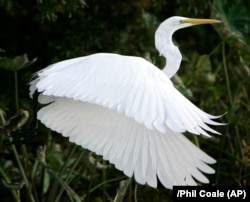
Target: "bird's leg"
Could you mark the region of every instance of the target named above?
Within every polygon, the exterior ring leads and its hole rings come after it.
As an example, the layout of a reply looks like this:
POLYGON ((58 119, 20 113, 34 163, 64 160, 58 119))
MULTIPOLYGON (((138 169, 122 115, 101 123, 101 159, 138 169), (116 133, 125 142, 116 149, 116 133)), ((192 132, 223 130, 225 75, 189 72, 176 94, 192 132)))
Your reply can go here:
POLYGON ((5 144, 9 145, 12 144, 18 145, 23 144, 29 141, 36 136, 37 132, 37 127, 38 123, 37 118, 38 100, 39 93, 37 92, 39 91, 35 91, 33 95, 33 120, 30 128, 24 129, 25 130, 11 132, 9 138, 11 140, 5 141, 5 144))

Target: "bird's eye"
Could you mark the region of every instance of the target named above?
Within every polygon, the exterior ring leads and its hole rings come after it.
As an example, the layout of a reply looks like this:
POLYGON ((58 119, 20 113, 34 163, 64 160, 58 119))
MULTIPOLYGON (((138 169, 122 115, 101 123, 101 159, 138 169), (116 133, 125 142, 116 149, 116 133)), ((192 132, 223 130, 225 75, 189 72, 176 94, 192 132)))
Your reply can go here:
POLYGON ((185 23, 185 22, 182 18, 180 21, 179 19, 179 24, 181 24, 185 23))

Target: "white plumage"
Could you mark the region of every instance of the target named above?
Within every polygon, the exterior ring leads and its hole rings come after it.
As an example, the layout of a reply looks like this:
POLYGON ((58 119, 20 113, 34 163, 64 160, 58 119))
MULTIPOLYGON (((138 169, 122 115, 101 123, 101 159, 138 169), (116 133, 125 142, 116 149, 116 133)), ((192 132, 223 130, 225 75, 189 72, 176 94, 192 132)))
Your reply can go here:
MULTIPOLYGON (((187 132, 199 135, 209 136, 208 132, 219 134, 207 125, 220 125, 212 120, 219 117, 207 114, 198 108, 182 95, 173 85, 170 78, 179 68, 168 73, 160 70, 154 65, 142 58, 108 53, 99 53, 83 57, 67 60, 54 64, 38 72, 35 78, 30 84, 30 95, 32 96, 35 90, 41 93, 39 97, 39 103, 46 104, 38 113, 38 119, 48 127, 66 137, 71 141, 102 156, 129 177, 134 176, 136 181, 141 184, 147 184, 153 187, 157 187, 157 177, 166 188, 170 188, 174 185, 196 185, 195 180, 208 184, 208 180, 203 173, 213 174, 214 170, 207 165, 217 162, 202 151, 187 139, 182 133, 187 132)), ((180 22, 185 28, 193 19, 178 17, 172 17, 162 23, 158 30, 170 33, 172 27, 172 21, 180 22)), ((159 51, 160 53, 164 50, 164 56, 168 59, 168 50, 176 52, 176 48, 163 39, 168 44, 163 44, 159 51)), ((202 23, 214 23, 219 21, 206 20, 202 23)), ((156 31, 157 44, 161 36, 156 31)), ((170 38, 173 34, 165 34, 170 38)))

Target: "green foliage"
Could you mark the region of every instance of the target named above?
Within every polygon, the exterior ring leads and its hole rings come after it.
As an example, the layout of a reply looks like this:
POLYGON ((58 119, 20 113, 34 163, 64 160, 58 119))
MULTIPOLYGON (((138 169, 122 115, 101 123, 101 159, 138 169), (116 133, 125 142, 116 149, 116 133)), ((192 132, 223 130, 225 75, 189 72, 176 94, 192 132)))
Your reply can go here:
POLYGON ((144 186, 138 185, 132 180, 125 181, 124 175, 99 157, 69 143, 67 139, 53 133, 40 124, 37 138, 27 145, 17 146, 8 146, 3 143, 13 131, 28 128, 32 119, 32 102, 29 97, 28 92, 27 81, 34 72, 56 61, 98 52, 114 52, 145 57, 161 68, 166 61, 159 57, 154 47, 154 32, 158 24, 169 16, 176 15, 205 18, 211 17, 222 20, 222 24, 212 26, 208 25, 199 26, 177 32, 174 37, 182 52, 184 60, 179 72, 174 78, 177 87, 199 107, 212 114, 223 115, 220 120, 228 124, 217 128, 221 132, 222 136, 214 136, 210 139, 197 138, 197 140, 202 149, 213 156, 218 162, 215 166, 216 174, 209 176, 212 185, 250 185, 250 135, 249 131, 250 93, 249 89, 250 79, 250 27, 250 4, 246 1, 217 1, 193 1, 137 0, 115 1, 94 0, 48 1, 43 0, 18 2, 14 1, 0 0, 0 20, 2 27, 0 34, 0 98, 0 194, 5 201, 111 201, 118 198, 124 201, 171 201, 171 192, 162 187, 155 189, 144 186))
POLYGON ((57 20, 59 15, 68 15, 69 18, 72 17, 73 13, 79 10, 80 9, 85 7, 85 5, 86 5, 84 0, 72 0, 68 1, 64 0, 56 1, 58 0, 49 1, 41 0, 37 0, 37 8, 39 12, 39 15, 36 16, 41 19, 42 22, 47 21, 45 20, 51 21, 55 21, 57 20))
POLYGON ((223 21, 224 25, 223 27, 218 28, 219 33, 223 35, 224 40, 231 45, 236 47, 245 52, 250 53, 250 48, 247 43, 248 42, 245 42, 250 40, 249 36, 250 30, 250 17, 246 7, 243 1, 238 1, 234 2, 234 4, 229 6, 228 2, 224 0, 222 1, 214 1, 214 3, 212 7, 212 16, 220 19, 223 21))
POLYGON ((26 54, 23 55, 14 57, 15 58, 4 57, 0 57, 0 68, 15 72, 16 72, 21 69, 29 66, 35 62, 36 60, 36 58, 31 61, 30 62, 26 54))

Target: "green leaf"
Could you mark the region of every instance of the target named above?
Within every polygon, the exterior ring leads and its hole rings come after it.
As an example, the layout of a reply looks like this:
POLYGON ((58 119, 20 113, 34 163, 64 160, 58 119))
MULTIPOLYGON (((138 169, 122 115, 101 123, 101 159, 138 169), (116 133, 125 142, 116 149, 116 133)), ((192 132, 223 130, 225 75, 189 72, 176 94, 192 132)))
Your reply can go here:
POLYGON ((43 189, 43 193, 47 193, 48 190, 50 186, 51 177, 46 169, 44 173, 43 189))
POLYGON ((216 77, 212 72, 211 61, 209 55, 204 54, 204 55, 199 56, 195 68, 196 66, 196 71, 195 73, 197 77, 197 80, 205 81, 210 83, 214 83, 216 79, 216 77))
POLYGON ((35 58, 30 61, 29 60, 27 56, 27 54, 22 54, 24 55, 17 56, 13 58, 7 57, 0 57, 0 68, 15 72, 21 69, 29 66, 35 62, 36 62, 37 58, 35 58))
POLYGON ((58 172, 59 172, 62 166, 63 162, 62 157, 63 159, 63 152, 61 146, 59 144, 55 144, 55 146, 54 144, 52 148, 47 154, 47 161, 48 163, 53 169, 54 170, 58 172))
POLYGON ((205 55, 201 55, 198 59, 197 63, 196 64, 196 68, 201 71, 207 71, 207 72, 211 71, 211 64, 210 59, 208 55, 204 54, 205 55))
POLYGON ((249 33, 250 27, 250 17, 246 8, 243 1, 237 1, 232 4, 225 0, 214 0, 213 2, 211 16, 212 14, 212 18, 220 19, 223 23, 222 26, 217 26, 215 27, 216 29, 225 41, 241 50, 246 51, 250 54, 250 48, 247 44, 246 39, 247 34, 249 33))

